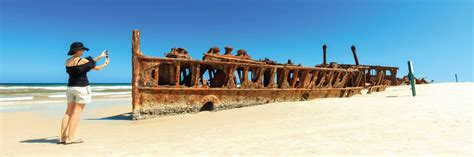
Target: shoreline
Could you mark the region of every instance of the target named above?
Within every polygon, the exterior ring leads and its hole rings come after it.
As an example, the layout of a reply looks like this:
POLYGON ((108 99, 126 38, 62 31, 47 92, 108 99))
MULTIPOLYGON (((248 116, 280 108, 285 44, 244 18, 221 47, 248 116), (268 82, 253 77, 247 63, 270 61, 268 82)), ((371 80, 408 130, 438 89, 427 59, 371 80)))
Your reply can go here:
MULTIPOLYGON (((66 99, 66 94, 67 84, 47 83, 40 83, 36 84, 28 83, 24 84, 18 83, 13 83, 9 84, 0 84, 0 105, 9 105, 25 103, 30 104, 39 102, 40 103, 45 103, 58 102, 62 101, 66 99)), ((112 98, 119 96, 131 96, 131 88, 130 84, 116 84, 112 83, 108 84, 100 84, 94 83, 89 86, 92 90, 92 95, 93 99, 97 99, 112 98)))

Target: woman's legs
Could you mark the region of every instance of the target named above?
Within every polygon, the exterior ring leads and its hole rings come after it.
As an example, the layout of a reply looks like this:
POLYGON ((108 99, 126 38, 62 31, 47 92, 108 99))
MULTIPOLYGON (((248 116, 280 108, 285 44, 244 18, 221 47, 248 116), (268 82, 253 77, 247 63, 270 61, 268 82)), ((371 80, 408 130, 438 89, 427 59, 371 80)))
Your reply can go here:
POLYGON ((73 140, 74 138, 75 129, 76 129, 78 122, 79 121, 81 112, 82 112, 85 105, 86 104, 80 104, 76 103, 73 108, 72 113, 69 120, 68 141, 73 140))
POLYGON ((65 138, 63 138, 67 136, 67 133, 66 135, 68 128, 69 120, 73 112, 73 111, 75 104, 74 102, 69 102, 67 106, 67 108, 64 116, 62 120, 61 126, 60 141, 63 142, 64 142, 65 138))

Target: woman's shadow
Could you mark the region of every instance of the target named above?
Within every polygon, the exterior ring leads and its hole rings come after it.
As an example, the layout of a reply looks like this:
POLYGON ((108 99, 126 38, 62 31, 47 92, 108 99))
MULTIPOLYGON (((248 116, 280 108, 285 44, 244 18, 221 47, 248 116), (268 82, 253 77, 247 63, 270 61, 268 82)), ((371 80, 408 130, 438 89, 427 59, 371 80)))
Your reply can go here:
POLYGON ((124 113, 116 115, 106 117, 98 118, 88 118, 84 120, 120 120, 131 121, 132 119, 132 117, 131 112, 126 112, 128 113, 124 113))
MULTIPOLYGON (((97 118, 88 118, 84 120, 122 120, 131 121, 132 119, 131 112, 126 112, 128 113, 124 113, 107 117, 97 118)), ((33 139, 20 141, 20 143, 46 143, 55 144, 59 143, 59 136, 50 136, 52 137, 47 137, 43 138, 33 139)))
POLYGON ((48 137, 36 139, 32 139, 28 140, 20 141, 20 143, 44 143, 57 144, 59 141, 59 136, 50 136, 52 137, 48 137))

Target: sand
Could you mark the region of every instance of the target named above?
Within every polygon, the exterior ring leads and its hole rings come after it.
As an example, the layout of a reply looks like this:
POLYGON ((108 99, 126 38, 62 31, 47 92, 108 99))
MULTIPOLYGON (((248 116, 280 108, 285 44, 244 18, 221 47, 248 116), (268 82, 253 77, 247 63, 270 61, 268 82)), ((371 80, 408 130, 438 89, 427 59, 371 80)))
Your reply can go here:
POLYGON ((341 155, 411 156, 416 155, 443 156, 473 156, 473 140, 472 121, 474 98, 474 83, 441 83, 417 86, 418 97, 412 98, 409 85, 389 88, 386 92, 360 95, 349 98, 331 98, 300 102, 292 102, 276 103, 216 112, 204 112, 192 114, 166 117, 140 121, 131 121, 129 113, 131 109, 130 100, 123 100, 120 104, 91 107, 87 106, 77 131, 77 136, 85 140, 85 143, 72 145, 57 145, 61 115, 66 106, 57 104, 59 109, 48 109, 28 111, 0 112, 1 122, 1 135, 0 156, 140 156, 158 156, 205 155, 217 156, 238 155, 288 156, 341 155))

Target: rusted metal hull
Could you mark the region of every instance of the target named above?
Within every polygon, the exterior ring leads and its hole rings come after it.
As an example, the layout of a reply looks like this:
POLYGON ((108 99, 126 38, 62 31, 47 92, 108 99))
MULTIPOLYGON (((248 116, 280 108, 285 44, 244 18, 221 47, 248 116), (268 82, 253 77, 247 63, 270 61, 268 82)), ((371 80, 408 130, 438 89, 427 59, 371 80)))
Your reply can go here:
POLYGON ((225 47, 225 54, 219 54, 219 48, 214 47, 204 54, 203 60, 193 60, 184 48, 174 48, 163 58, 146 56, 140 50, 140 44, 139 31, 134 29, 132 37, 132 103, 133 109, 132 116, 134 120, 138 120, 162 116, 198 112, 203 110, 216 111, 275 102, 312 100, 317 98, 348 97, 361 93, 363 89, 368 88, 369 92, 377 92, 385 90, 387 85, 383 83, 384 77, 383 72, 378 72, 375 78, 368 74, 367 67, 362 66, 332 67, 328 66, 320 67, 309 67, 298 65, 293 65, 290 60, 284 65, 267 59, 263 60, 252 60, 245 50, 239 49, 236 56, 232 55, 232 47, 225 47))
POLYGON ((360 94, 363 87, 359 86, 364 74, 357 70, 322 68, 279 65, 263 65, 232 62, 190 60, 174 58, 157 58, 140 55, 137 60, 140 71, 138 75, 136 91, 133 98, 136 103, 133 110, 133 119, 137 120, 166 115, 171 115, 185 113, 194 113, 207 108, 206 105, 211 105, 211 109, 205 109, 212 111, 256 105, 274 102, 309 100, 317 98, 340 97, 348 97, 356 94, 360 94), (204 79, 206 76, 203 72, 211 73, 216 70, 223 72, 220 76, 218 71, 211 77, 204 79), (236 80, 240 80, 238 84, 236 80))
POLYGON ((349 97, 355 94, 359 94, 363 88, 360 87, 348 88, 316 89, 233 89, 212 89, 212 88, 204 90, 198 89, 186 89, 164 88, 142 87, 144 88, 140 88, 140 96, 139 98, 141 103, 140 108, 133 111, 133 119, 135 120, 146 119, 154 117, 187 113, 195 113, 202 110, 217 111, 228 109, 257 105, 275 102, 294 101, 301 101, 319 98, 340 97, 349 97), (206 108, 206 105, 212 104, 211 108, 206 108))

